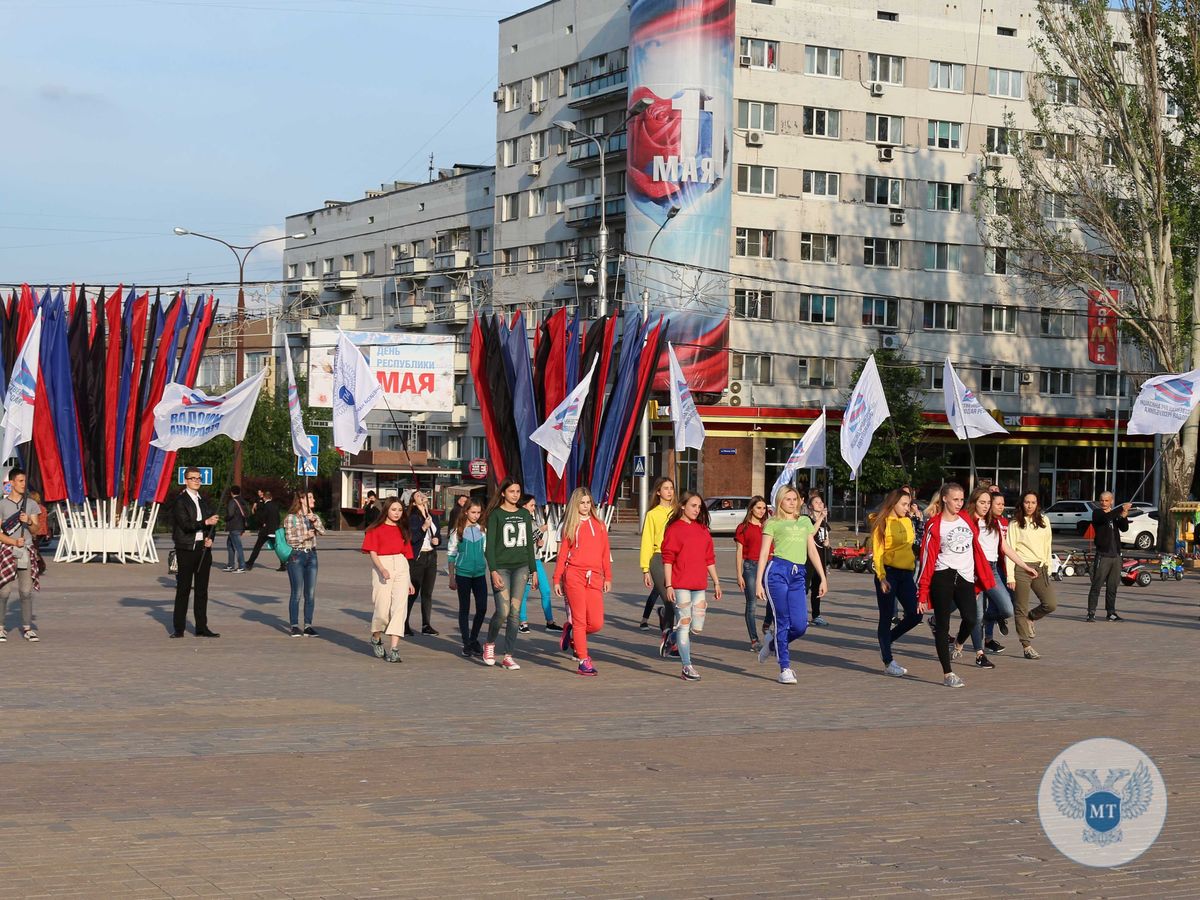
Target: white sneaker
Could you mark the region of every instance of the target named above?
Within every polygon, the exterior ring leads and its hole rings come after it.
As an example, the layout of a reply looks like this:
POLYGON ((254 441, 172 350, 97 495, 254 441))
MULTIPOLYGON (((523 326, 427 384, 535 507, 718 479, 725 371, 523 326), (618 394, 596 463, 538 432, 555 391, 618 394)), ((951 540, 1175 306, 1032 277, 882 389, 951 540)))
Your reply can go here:
POLYGON ((500 664, 503 669, 514 671, 518 670, 522 667, 509 655, 504 657, 500 664))
POLYGON ((778 682, 782 684, 797 684, 797 678, 794 672, 791 668, 785 668, 779 673, 778 682))
POLYGON ((774 652, 774 644, 775 638, 774 631, 770 631, 764 635, 764 639, 758 653, 758 663, 764 663, 774 652))
POLYGON ((950 673, 944 676, 944 686, 952 688, 960 688, 965 686, 965 682, 955 673, 950 673))
POLYGON ((894 660, 889 663, 885 670, 885 674, 897 677, 904 677, 907 673, 907 669, 899 665, 894 660))
POLYGON ((491 643, 485 643, 483 649, 483 663, 488 666, 495 666, 495 645, 491 643))

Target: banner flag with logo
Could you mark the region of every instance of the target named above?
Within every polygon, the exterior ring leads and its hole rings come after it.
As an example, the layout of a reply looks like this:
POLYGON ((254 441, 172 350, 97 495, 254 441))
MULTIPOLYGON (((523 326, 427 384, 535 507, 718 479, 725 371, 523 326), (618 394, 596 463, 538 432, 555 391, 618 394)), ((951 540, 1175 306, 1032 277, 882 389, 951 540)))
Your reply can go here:
POLYGON ((279 332, 279 337, 283 344, 288 382, 287 392, 291 438, 294 453, 306 466, 310 466, 312 457, 311 446, 304 425, 289 342, 286 333, 279 332))
POLYGON ((676 452, 692 447, 698 450, 702 447, 705 437, 705 430, 679 363, 672 344, 668 341, 671 415, 674 426, 676 452))
POLYGON ((989 434, 999 433, 1008 434, 1007 430, 985 410, 973 392, 963 384, 947 357, 944 366, 943 388, 947 420, 955 434, 960 440, 980 437, 989 434))
POLYGON ((339 329, 334 365, 334 380, 332 402, 332 423, 334 446, 352 456, 360 451, 368 435, 366 420, 368 415, 378 404, 382 396, 382 390, 375 376, 363 355, 348 337, 339 329))
POLYGON ((584 378, 552 412, 543 424, 530 436, 530 440, 545 449, 549 465, 561 479, 571 453, 583 403, 587 395, 598 362, 594 358, 592 364, 584 378))
POLYGON ((1148 379, 1142 386, 1133 408, 1127 427, 1127 434, 1178 434, 1200 399, 1200 368, 1180 375, 1168 374, 1148 379))
POLYGON ((864 367, 843 415, 840 437, 840 451, 851 472, 851 480, 856 479, 863 459, 869 449, 874 432, 890 415, 874 355, 872 353, 864 367))
POLYGON ((218 435, 225 435, 236 441, 243 440, 266 374, 265 368, 221 396, 211 398, 202 391, 176 382, 169 383, 164 390, 162 398, 154 408, 155 437, 150 444, 163 450, 172 451, 202 445, 218 435))
POLYGON ((772 488, 769 497, 770 502, 774 503, 780 489, 791 484, 796 472, 804 468, 826 466, 826 412, 823 406, 821 415, 811 423, 804 435, 795 445, 783 469, 772 488))
POLYGON ((36 387, 38 380, 42 324, 41 311, 39 310, 29 333, 14 364, 5 397, 3 419, 0 424, 4 431, 3 437, 0 441, 0 463, 7 461, 13 454, 16 447, 29 441, 33 436, 33 422, 36 398, 36 387))
POLYGON ((1120 298, 1120 292, 1116 290, 1108 290, 1109 297, 1102 300, 1103 294, 1096 290, 1088 290, 1087 320, 1088 334, 1088 351, 1089 361, 1097 365, 1113 366, 1117 364, 1118 341, 1117 329, 1118 325, 1116 313, 1114 309, 1120 298))

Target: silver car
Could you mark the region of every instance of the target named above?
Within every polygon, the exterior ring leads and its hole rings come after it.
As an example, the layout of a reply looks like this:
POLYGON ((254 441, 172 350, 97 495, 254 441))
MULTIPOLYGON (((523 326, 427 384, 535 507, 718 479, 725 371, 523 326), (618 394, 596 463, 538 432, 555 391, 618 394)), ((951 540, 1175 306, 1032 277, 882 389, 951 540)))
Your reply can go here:
POLYGON ((722 496, 708 498, 707 505, 710 521, 709 527, 711 532, 717 534, 732 534, 745 518, 751 497, 747 496, 722 496))

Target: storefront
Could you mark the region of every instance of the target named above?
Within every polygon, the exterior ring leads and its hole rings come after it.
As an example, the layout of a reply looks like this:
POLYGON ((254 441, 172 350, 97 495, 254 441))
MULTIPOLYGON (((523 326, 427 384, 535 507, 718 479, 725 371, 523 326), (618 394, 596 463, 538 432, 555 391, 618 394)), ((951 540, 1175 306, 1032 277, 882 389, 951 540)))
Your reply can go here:
POLYGON ((333 506, 341 511, 341 527, 358 527, 361 523, 362 511, 368 491, 374 491, 378 498, 399 496, 416 487, 430 494, 435 510, 440 510, 453 501, 447 488, 464 484, 485 488, 486 470, 483 479, 473 479, 464 473, 463 466, 444 460, 430 460, 428 452, 416 451, 406 454, 401 451, 366 451, 344 462, 340 470, 340 476, 334 479, 333 506))

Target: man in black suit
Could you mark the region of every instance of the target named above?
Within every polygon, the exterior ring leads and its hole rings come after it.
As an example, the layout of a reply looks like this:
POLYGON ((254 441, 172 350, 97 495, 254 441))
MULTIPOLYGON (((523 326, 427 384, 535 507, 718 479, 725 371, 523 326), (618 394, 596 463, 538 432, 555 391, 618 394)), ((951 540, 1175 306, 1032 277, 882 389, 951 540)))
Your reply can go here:
POLYGON ((197 636, 215 638, 220 636, 207 627, 208 584, 212 561, 212 529, 219 520, 211 503, 200 495, 199 490, 202 480, 200 470, 189 466, 185 471, 185 489, 177 496, 172 516, 173 539, 176 551, 178 565, 172 638, 182 638, 185 633, 189 595, 194 584, 195 592, 194 605, 195 631, 197 636))
POLYGON ((256 511, 259 523, 259 532, 254 547, 245 567, 246 571, 252 570, 262 548, 267 540, 273 537, 280 526, 280 514, 278 506, 274 500, 270 491, 261 491, 262 502, 258 504, 256 511))

